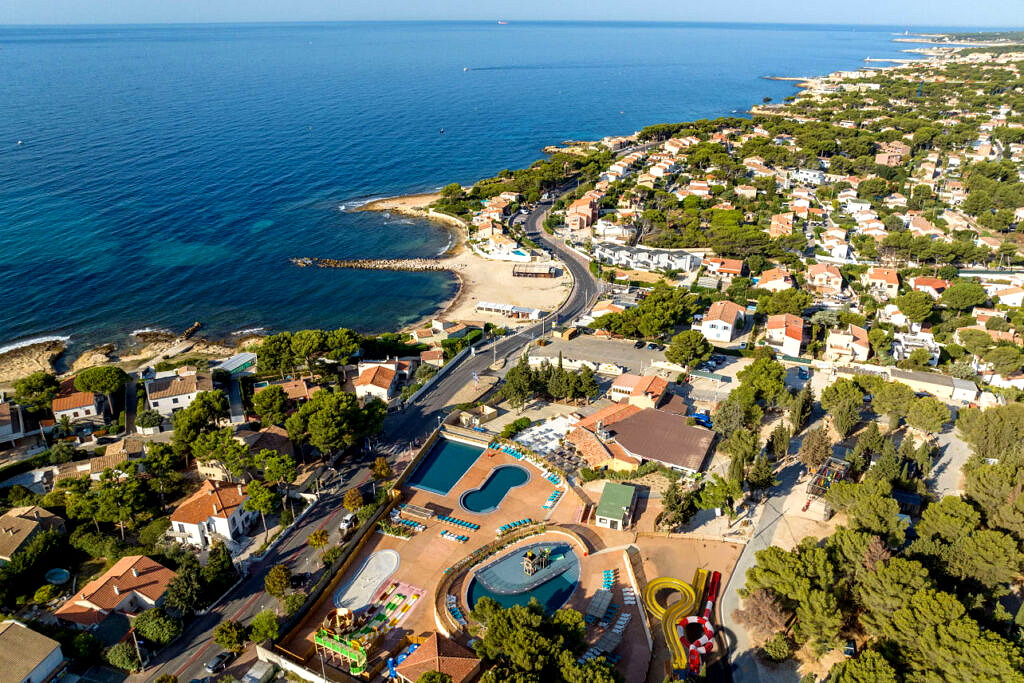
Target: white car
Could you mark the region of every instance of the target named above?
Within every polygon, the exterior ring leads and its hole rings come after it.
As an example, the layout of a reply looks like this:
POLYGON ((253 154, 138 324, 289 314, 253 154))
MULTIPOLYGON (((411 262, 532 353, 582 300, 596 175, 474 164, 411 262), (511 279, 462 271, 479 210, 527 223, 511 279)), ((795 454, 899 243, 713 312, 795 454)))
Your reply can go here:
POLYGON ((357 519, 354 513, 348 513, 339 523, 339 530, 343 533, 347 532, 353 528, 357 525, 357 519))

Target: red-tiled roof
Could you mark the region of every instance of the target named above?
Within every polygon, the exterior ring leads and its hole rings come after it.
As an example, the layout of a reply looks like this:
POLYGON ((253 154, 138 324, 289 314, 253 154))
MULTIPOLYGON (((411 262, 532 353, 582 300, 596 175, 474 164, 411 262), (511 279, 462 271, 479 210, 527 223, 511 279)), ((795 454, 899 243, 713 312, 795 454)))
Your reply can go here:
POLYGON ((712 304, 705 315, 704 321, 721 321, 735 324, 738 317, 743 314, 744 309, 734 302, 727 300, 720 300, 712 304))
POLYGON ((383 366, 373 366, 362 371, 354 382, 355 387, 371 385, 386 389, 389 389, 392 385, 396 374, 394 370, 383 366))
POLYGON ((54 412, 71 410, 93 406, 95 402, 95 394, 91 392, 75 392, 67 396, 58 397, 53 400, 52 408, 54 412))
POLYGON ((395 669, 406 681, 416 681, 426 672, 437 671, 450 677, 453 683, 465 683, 473 678, 479 670, 480 661, 472 651, 465 647, 436 633, 434 633, 400 664, 395 669))
POLYGON ((102 620, 105 614, 99 610, 110 611, 117 607, 126 597, 128 593, 135 593, 145 598, 151 603, 156 602, 165 592, 169 583, 178 574, 145 556, 138 555, 124 557, 100 577, 89 583, 85 587, 56 610, 55 614, 60 618, 82 624, 92 624, 102 620))
POLYGON ((246 500, 245 486, 240 484, 233 484, 221 483, 205 480, 199 490, 178 506, 171 516, 171 522, 181 522, 189 524, 198 524, 211 517, 228 518, 246 500))

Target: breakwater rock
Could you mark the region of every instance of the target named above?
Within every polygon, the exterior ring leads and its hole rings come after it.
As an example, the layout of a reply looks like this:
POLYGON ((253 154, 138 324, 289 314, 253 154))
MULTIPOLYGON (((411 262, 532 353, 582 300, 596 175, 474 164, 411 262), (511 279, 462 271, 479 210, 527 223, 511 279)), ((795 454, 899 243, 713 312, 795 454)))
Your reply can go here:
POLYGON ((452 269, 441 260, 424 258, 406 259, 365 259, 347 260, 303 257, 290 259, 292 264, 301 267, 337 268, 371 270, 412 271, 445 271, 452 269))

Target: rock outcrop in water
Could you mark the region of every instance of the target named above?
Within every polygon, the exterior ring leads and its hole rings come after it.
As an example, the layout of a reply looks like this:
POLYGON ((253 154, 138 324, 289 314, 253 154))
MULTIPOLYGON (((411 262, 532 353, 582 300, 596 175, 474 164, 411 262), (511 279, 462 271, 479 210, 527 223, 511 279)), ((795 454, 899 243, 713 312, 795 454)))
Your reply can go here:
POLYGON ((447 271, 451 268, 439 260, 422 258, 408 259, 365 259, 347 260, 305 257, 289 259, 293 264, 299 267, 339 268, 348 269, 406 271, 416 272, 437 271, 447 271))

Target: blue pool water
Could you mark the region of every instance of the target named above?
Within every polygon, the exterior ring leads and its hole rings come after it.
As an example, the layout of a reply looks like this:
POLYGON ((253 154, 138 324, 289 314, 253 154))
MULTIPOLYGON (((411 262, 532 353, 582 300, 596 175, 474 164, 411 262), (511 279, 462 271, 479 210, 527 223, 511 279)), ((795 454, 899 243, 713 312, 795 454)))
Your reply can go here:
MULTIPOLYGON (((564 606, 576 589, 580 574, 580 567, 578 559, 567 544, 559 544, 557 562, 570 562, 569 568, 553 578, 529 589, 516 592, 496 592, 489 590, 477 577, 471 581, 468 591, 468 604, 474 606, 481 597, 490 597, 506 608, 515 605, 526 605, 535 597, 548 614, 564 606)), ((492 577, 496 583, 519 581, 525 584, 532 579, 522 572, 522 557, 525 547, 510 553, 482 571, 501 576, 492 577)))
POLYGON ((523 467, 516 465, 503 465, 493 470, 481 487, 468 491, 461 496, 460 503, 468 511, 480 514, 489 513, 497 510, 502 500, 512 489, 526 484, 530 478, 529 472, 523 467))
POLYGON ((482 448, 440 438, 408 479, 408 486, 445 496, 469 469, 482 453, 482 448))

